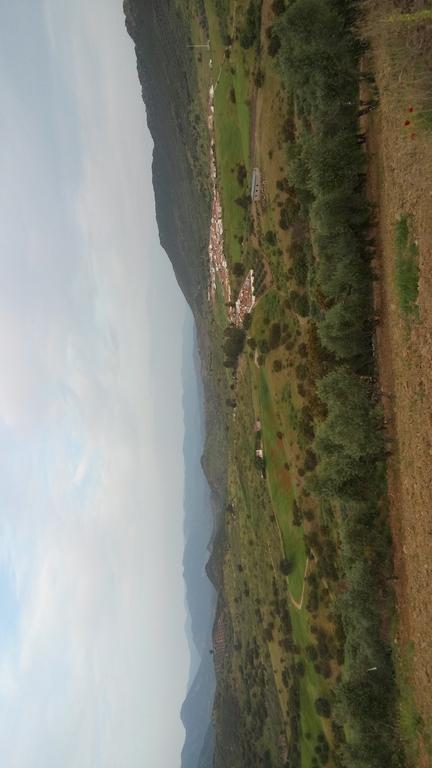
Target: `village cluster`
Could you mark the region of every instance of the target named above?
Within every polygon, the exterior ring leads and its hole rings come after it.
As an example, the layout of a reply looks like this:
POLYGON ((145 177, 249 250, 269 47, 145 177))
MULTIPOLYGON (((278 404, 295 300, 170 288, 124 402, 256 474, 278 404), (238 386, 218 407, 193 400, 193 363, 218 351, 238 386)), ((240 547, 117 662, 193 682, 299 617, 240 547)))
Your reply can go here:
MULTIPOLYGON (((235 303, 232 302, 232 297, 228 266, 224 249, 224 238, 222 212, 222 208, 217 180, 217 171, 214 140, 214 86, 212 85, 209 92, 208 129, 212 140, 210 150, 210 174, 212 189, 212 209, 208 250, 209 260, 209 273, 208 300, 213 303, 216 295, 217 279, 221 286, 224 301, 228 308, 229 320, 239 326, 243 324, 245 316, 250 313, 255 303, 254 280, 253 269, 249 270, 241 287, 235 303)), ((252 177, 251 200, 256 203, 260 197, 261 182, 259 169, 254 167, 252 177)))

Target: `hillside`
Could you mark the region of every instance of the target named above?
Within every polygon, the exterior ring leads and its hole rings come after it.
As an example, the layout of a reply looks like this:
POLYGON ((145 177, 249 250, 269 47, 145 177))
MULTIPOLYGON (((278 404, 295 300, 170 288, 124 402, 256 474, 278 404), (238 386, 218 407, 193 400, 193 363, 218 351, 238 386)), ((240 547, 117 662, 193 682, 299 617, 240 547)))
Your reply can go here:
POLYGON ((207 154, 207 136, 202 124, 193 122, 197 89, 195 69, 189 44, 190 32, 185 20, 173 0, 150 3, 146 0, 124 0, 124 10, 127 29, 135 44, 138 72, 147 113, 148 126, 154 141, 153 176, 157 219, 161 243, 172 263, 178 282, 190 305, 195 309, 201 306, 207 283, 207 262, 206 255, 210 216, 206 162, 207 154))

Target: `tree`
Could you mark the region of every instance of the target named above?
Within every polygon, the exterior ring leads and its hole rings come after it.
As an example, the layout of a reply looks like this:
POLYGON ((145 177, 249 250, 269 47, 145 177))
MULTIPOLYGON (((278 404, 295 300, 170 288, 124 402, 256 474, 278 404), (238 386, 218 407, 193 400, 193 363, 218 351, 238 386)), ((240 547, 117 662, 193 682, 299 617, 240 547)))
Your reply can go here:
POLYGON ((225 338, 223 348, 225 355, 225 359, 224 363, 225 367, 235 368, 237 364, 238 358, 243 350, 246 336, 244 329, 232 325, 227 328, 224 333, 225 338))
POLYGON ((239 163, 237 167, 237 179, 239 186, 243 187, 247 177, 247 171, 245 165, 241 163, 239 163))
POLYGON ((341 360, 352 360, 353 358, 369 356, 371 339, 370 304, 369 299, 362 295, 354 294, 347 297, 333 305, 326 313, 324 318, 318 325, 318 334, 321 342, 326 349, 336 355, 341 360))
POLYGON ((271 7, 273 12, 276 16, 280 16, 281 15, 285 12, 286 8, 285 4, 285 0, 273 0, 271 7))
POLYGON ((279 51, 281 46, 281 42, 280 38, 274 30, 273 27, 270 27, 269 41, 267 50, 270 57, 273 58, 276 56, 279 51))
POLYGON ((336 446, 354 459, 371 456, 381 456, 385 445, 382 430, 383 417, 382 408, 372 403, 370 388, 367 382, 356 375, 346 366, 341 366, 324 377, 317 385, 317 393, 327 406, 329 415, 319 430, 317 437, 317 447, 319 452, 328 451, 331 445, 336 446))
POLYGON ((269 331, 269 349, 273 350, 279 347, 281 340, 281 327, 279 322, 275 322, 271 324, 269 331))
POLYGON ((308 274, 308 268, 307 259, 303 250, 294 253, 293 260, 293 272, 294 278, 296 282, 299 287, 303 287, 306 285, 308 274))
POLYGON ((265 75, 264 71, 260 68, 259 67, 255 75, 254 81, 257 88, 261 88, 263 85, 265 81, 265 75))
POLYGON ((245 267, 243 263, 241 262, 235 262, 233 265, 233 272, 234 276, 239 278, 243 276, 245 272, 245 267))
POLYGON ((280 562, 280 569, 283 575, 287 576, 292 573, 292 572, 294 568, 294 561, 291 559, 287 558, 283 558, 280 562))
POLYGON ((260 15, 255 0, 250 0, 246 12, 246 23, 244 28, 240 35, 240 44, 244 49, 248 49, 252 47, 258 38, 260 23, 260 15))
POLYGON ((277 239, 274 231, 270 230, 269 230, 265 233, 264 237, 264 241, 269 245, 273 247, 277 245, 277 239))
POLYGON ((315 707, 317 714, 325 718, 329 718, 331 714, 331 707, 330 702, 325 697, 320 697, 315 700, 315 707))

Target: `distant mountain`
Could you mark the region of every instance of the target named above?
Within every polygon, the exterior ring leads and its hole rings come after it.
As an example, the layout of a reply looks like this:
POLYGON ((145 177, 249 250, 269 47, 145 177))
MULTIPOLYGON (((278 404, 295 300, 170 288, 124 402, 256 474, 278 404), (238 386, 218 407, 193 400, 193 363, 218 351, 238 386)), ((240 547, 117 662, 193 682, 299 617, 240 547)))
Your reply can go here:
POLYGON ((181 757, 181 768, 212 768, 214 747, 214 729, 212 721, 212 713, 214 700, 215 680, 213 658, 208 652, 203 658, 201 664, 186 698, 181 710, 181 718, 186 730, 186 737, 181 757))
POLYGON ((191 645, 192 675, 190 687, 181 711, 181 717, 186 730, 186 739, 182 755, 182 768, 210 768, 212 762, 213 730, 211 724, 211 717, 215 688, 215 679, 213 659, 209 652, 212 645, 212 632, 216 603, 216 593, 208 578, 205 569, 209 554, 208 548, 214 526, 209 487, 202 471, 200 461, 204 438, 204 424, 203 395, 196 339, 191 316, 190 325, 184 333, 183 364, 183 400, 185 431, 184 451, 185 463, 184 527, 185 537, 185 548, 183 562, 187 604, 190 618, 189 641, 191 645))
POLYGON ((197 92, 196 70, 190 47, 190 32, 174 0, 124 0, 124 10, 127 29, 135 44, 138 74, 147 111, 148 124, 154 143, 153 166, 153 181, 160 240, 172 263, 179 284, 191 307, 196 310, 204 299, 207 282, 207 253, 210 219, 210 199, 208 189, 207 159, 202 163, 206 155, 197 151, 197 138, 191 112, 197 92))

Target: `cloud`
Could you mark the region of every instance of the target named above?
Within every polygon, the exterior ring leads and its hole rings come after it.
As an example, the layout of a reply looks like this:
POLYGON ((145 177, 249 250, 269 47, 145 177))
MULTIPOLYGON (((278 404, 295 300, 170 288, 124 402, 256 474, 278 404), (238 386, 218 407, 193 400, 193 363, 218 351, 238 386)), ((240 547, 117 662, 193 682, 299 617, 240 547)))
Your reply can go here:
POLYGON ((150 173, 152 147, 145 121, 132 45, 125 32, 120 2, 45 0, 44 13, 25 15, 17 6, 2 10, 3 30, 14 29, 20 46, 10 49, 0 77, 7 117, 0 156, 5 170, 0 227, 0 581, 0 617, 9 623, 0 637, 0 746, 3 763, 10 768, 164 767, 178 763, 184 733, 178 715, 186 685, 189 657, 183 630, 185 619, 182 575, 183 421, 180 370, 185 305, 157 236, 150 173), (28 71, 18 61, 28 44, 34 95, 29 97, 28 71))

